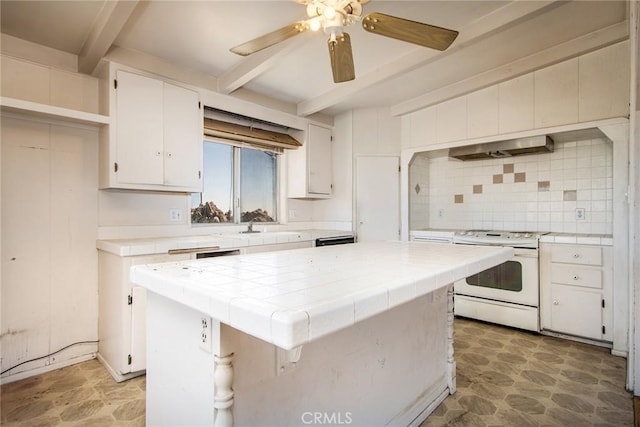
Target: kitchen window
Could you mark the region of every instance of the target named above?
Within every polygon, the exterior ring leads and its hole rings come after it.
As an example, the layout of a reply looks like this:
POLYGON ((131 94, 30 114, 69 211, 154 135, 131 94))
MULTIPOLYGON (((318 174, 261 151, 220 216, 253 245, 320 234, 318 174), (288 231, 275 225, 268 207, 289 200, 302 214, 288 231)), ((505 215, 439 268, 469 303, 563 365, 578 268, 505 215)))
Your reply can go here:
POLYGON ((234 224, 252 222, 277 222, 278 180, 278 154, 272 151, 243 146, 208 138, 203 141, 203 193, 192 193, 191 223, 223 224, 221 223, 234 224))

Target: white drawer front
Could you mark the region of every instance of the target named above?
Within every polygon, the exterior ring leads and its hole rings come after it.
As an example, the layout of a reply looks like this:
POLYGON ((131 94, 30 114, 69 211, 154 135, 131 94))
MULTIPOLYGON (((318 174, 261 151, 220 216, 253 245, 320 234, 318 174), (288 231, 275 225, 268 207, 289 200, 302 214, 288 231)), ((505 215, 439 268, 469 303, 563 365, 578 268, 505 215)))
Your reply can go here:
POLYGON ((602 289, 602 271, 598 268, 592 268, 569 265, 561 264, 552 264, 551 269, 551 282, 556 283, 602 289))
POLYGON ((585 246, 563 245, 564 246, 555 245, 552 247, 551 262, 568 263, 599 266, 602 265, 602 249, 597 246, 585 246))

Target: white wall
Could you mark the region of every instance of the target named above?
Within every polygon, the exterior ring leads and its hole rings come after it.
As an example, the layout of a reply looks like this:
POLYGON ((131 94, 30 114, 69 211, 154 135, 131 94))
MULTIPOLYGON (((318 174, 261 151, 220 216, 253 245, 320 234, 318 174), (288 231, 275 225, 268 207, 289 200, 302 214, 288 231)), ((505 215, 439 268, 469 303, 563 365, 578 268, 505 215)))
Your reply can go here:
MULTIPOLYGON (((1 359, 2 383, 46 370, 94 357, 97 348, 98 293, 96 240, 97 234, 97 198, 98 128, 61 119, 3 111, 1 132, 2 164, 2 253, 8 255, 2 258, 1 304, 2 308, 0 337, 1 359)), ((90 76, 76 74, 69 66, 69 55, 60 54, 48 49, 39 49, 3 35, 3 52, 0 58, 2 96, 90 113, 98 112, 98 81, 90 76), (56 66, 38 64, 6 55, 7 50, 14 53, 23 51, 27 57, 36 57, 56 66)))
POLYGON ((409 213, 409 229, 414 230, 426 229, 430 227, 429 203, 431 190, 430 171, 429 165, 430 161, 429 157, 425 155, 416 155, 409 166, 409 204, 410 208, 409 213))
POLYGON ((51 123, 26 117, 9 117, 3 113, 2 122, 2 254, 2 332, 0 343, 2 350, 1 367, 2 371, 33 359, 38 359, 10 370, 1 378, 20 377, 20 372, 41 369, 51 365, 63 365, 69 361, 90 358, 97 350, 97 254, 95 248, 97 229, 97 188, 98 130, 59 123, 51 123), (74 345, 59 354, 54 353, 69 345, 74 345))
POLYGON ((640 158, 640 62, 638 50, 640 46, 640 2, 632 2, 631 7, 630 31, 631 61, 631 114, 630 118, 631 124, 630 146, 631 180, 631 193, 633 204, 630 208, 631 226, 631 235, 630 239, 632 264, 629 268, 630 277, 633 284, 630 301, 630 342, 631 346, 629 366, 629 384, 635 395, 640 397, 640 352, 637 348, 640 341, 640 306, 637 302, 640 296, 640 248, 640 240, 637 235, 640 228, 640 206, 638 202, 638 191, 640 187, 640 168, 638 162, 640 158))

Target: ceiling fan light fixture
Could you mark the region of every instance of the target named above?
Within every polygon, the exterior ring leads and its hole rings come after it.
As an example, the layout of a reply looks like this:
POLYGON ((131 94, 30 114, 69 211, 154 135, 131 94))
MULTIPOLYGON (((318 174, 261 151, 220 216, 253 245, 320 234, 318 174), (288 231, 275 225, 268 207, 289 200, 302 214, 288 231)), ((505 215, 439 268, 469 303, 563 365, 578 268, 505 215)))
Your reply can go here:
POLYGON ((315 32, 319 30, 322 26, 322 23, 320 19, 314 18, 308 21, 310 30, 315 32))
POLYGON ((363 6, 370 0, 294 0, 298 3, 306 5, 307 14, 309 18, 286 26, 229 49, 234 53, 245 56, 269 47, 309 30, 316 31, 323 27, 323 32, 329 36, 328 45, 334 82, 339 83, 355 79, 354 64, 350 37, 344 28, 361 21, 363 29, 368 32, 438 50, 445 50, 451 45, 458 35, 457 31, 373 11, 362 18, 363 6))
POLYGON ((328 19, 328 20, 332 20, 336 15, 337 14, 336 10, 332 7, 331 6, 327 6, 326 8, 325 6, 323 13, 324 17, 328 19))

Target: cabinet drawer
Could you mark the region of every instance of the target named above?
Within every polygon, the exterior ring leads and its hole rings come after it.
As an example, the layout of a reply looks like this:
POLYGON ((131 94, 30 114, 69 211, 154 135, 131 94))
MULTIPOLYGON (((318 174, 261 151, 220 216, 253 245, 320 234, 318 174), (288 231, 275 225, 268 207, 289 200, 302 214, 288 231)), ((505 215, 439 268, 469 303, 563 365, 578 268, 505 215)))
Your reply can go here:
POLYGON ((602 250, 600 247, 594 246, 555 245, 552 247, 551 262, 567 263, 598 266, 602 265, 602 250))
POLYGON ((601 289, 602 287, 602 273, 601 269, 562 264, 552 264, 551 269, 551 280, 553 283, 557 283, 601 289))

